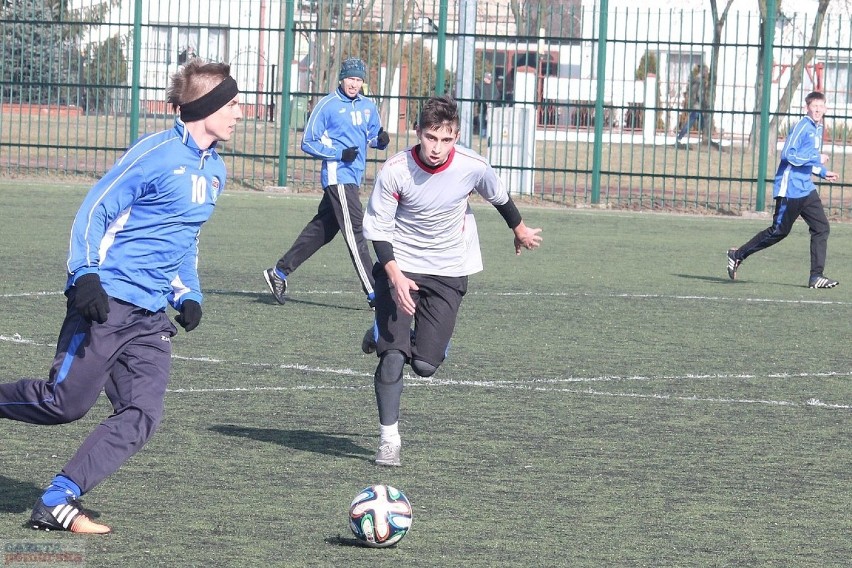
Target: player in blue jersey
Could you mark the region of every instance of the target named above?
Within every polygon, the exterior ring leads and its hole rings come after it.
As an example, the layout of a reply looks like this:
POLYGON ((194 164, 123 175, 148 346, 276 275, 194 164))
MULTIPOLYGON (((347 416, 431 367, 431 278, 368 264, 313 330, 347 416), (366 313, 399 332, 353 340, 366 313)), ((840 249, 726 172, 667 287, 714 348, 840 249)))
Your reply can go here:
POLYGON ((823 93, 815 91, 808 94, 805 98, 807 113, 791 130, 781 152, 781 158, 775 177, 773 192, 775 209, 771 225, 757 234, 740 248, 730 248, 727 253, 727 274, 732 280, 736 279, 739 266, 748 257, 783 240, 789 234, 797 217, 802 217, 808 225, 810 234, 810 276, 808 282, 808 288, 831 288, 837 286, 838 282, 825 276, 823 272, 826 260, 827 244, 830 228, 818 191, 812 179, 813 174, 831 182, 839 180, 839 175, 825 167, 830 157, 822 152, 823 125, 822 120, 826 111, 826 99, 823 93))
POLYGON ((360 186, 365 168, 367 147, 384 150, 389 143, 389 134, 381 127, 378 109, 371 100, 362 95, 361 90, 367 73, 363 60, 351 58, 343 61, 339 74, 339 86, 316 104, 305 127, 301 149, 308 154, 322 160, 321 179, 323 194, 317 212, 288 250, 277 262, 276 266, 265 270, 264 277, 270 290, 279 304, 286 302, 287 278, 304 262, 336 236, 338 232, 342 233, 355 269, 368 302, 372 305, 374 296, 374 280, 371 272, 372 260, 362 232, 363 210, 359 195, 360 186))
POLYGON ((96 427, 36 502, 29 523, 32 528, 94 534, 110 533, 110 527, 93 521, 78 501, 143 447, 161 422, 171 362, 171 339, 178 332, 167 313, 167 304, 179 311, 175 320, 188 332, 200 325, 202 296, 197 269, 197 242, 202 224, 208 220, 225 185, 226 171, 216 143, 231 139, 242 113, 238 98, 239 90, 228 65, 193 59, 172 76, 167 100, 179 114, 172 129, 145 136, 134 143, 85 197, 72 225, 67 270, 67 309, 48 380, 26 379, 0 386, 0 417, 36 424, 51 425, 73 422, 86 414, 104 390, 115 411, 96 427))

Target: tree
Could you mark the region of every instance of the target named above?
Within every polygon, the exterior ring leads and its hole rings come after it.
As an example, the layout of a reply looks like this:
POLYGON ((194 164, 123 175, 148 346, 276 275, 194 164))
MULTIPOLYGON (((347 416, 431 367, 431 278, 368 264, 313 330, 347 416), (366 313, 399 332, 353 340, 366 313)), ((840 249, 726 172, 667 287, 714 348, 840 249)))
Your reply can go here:
MULTIPOLYGON (((415 0, 407 0, 383 3, 383 13, 380 22, 371 17, 375 0, 369 0, 365 3, 353 3, 340 0, 318 0, 315 6, 316 16, 313 29, 305 31, 311 39, 311 84, 309 89, 313 94, 313 103, 336 86, 340 62, 347 57, 359 57, 367 63, 368 75, 365 81, 372 95, 390 92, 396 69, 407 68, 408 81, 402 88, 408 97, 409 116, 415 116, 421 99, 433 94, 437 72, 430 52, 423 46, 422 31, 408 29, 417 4, 415 0), (382 65, 388 70, 380 88, 382 65)), ((389 120, 389 100, 376 97, 383 123, 389 120)))
MULTIPOLYGON (((435 94, 435 84, 437 80, 437 67, 432 61, 432 54, 425 46, 422 38, 414 34, 382 34, 377 41, 375 34, 363 33, 358 32, 346 38, 345 43, 350 46, 352 54, 368 62, 368 85, 379 85, 380 68, 384 64, 388 70, 382 92, 390 92, 395 69, 407 69, 407 81, 402 87, 402 92, 408 111, 407 116, 412 119, 416 117, 424 99, 435 94)), ((377 98, 383 124, 389 120, 389 98, 377 98)), ((448 72, 446 78, 445 92, 451 92, 452 76, 448 72)), ((369 30, 370 26, 365 25, 364 30, 369 30)))
MULTIPOLYGON (((771 117, 768 127, 771 140, 777 137, 778 117, 786 115, 789 111, 793 96, 800 86, 802 81, 804 67, 812 61, 816 53, 816 48, 820 39, 822 27, 830 0, 819 0, 817 12, 812 28, 809 40, 803 52, 793 64, 791 69, 790 80, 786 86, 779 100, 775 116, 771 117)), ((756 112, 760 109, 762 104, 764 77, 764 62, 767 57, 772 58, 772 46, 766 46, 764 33, 767 25, 768 6, 766 0, 759 0, 760 20, 760 31, 757 64, 758 71, 755 86, 755 106, 756 112)), ((754 119, 749 139, 751 145, 758 143, 758 130, 760 123, 754 119)), ((781 6, 780 1, 777 6, 777 11, 781 14, 781 6)))
POLYGON ((711 141, 711 135, 713 128, 713 114, 712 110, 715 103, 718 78, 719 55, 721 50, 722 32, 726 23, 727 19, 733 0, 728 0, 720 16, 718 9, 717 0, 711 0, 711 12, 714 25, 709 68, 710 70, 710 82, 708 90, 708 95, 702 127, 704 138, 709 144, 711 141))
POLYGON ((0 65, 0 79, 2 83, 2 97, 5 101, 37 104, 46 103, 61 104, 59 84, 68 82, 68 70, 62 67, 62 27, 52 22, 54 16, 45 0, 20 0, 5 5, 0 13, 5 20, 11 20, 11 23, 4 23, 2 30, 2 61, 0 65))
POLYGON ((79 82, 83 70, 81 66, 83 58, 79 45, 81 38, 88 28, 103 21, 111 8, 120 4, 120 0, 104 0, 85 7, 71 8, 71 0, 18 0, 0 5, 0 17, 13 23, 4 23, 2 30, 2 50, 0 64, 0 78, 3 84, 3 98, 10 101, 39 104, 78 104, 80 97, 79 82))
POLYGON ((510 9, 514 18, 518 35, 522 37, 538 38, 542 28, 551 43, 563 41, 574 43, 580 41, 582 26, 582 0, 510 0, 510 9))
MULTIPOLYGON (((404 55, 404 45, 407 39, 405 32, 407 25, 412 19, 416 2, 412 1, 401 1, 397 2, 384 2, 383 7, 383 16, 382 21, 386 30, 391 31, 398 30, 402 33, 380 36, 381 52, 387 54, 385 61, 387 71, 382 92, 386 93, 390 92, 394 77, 394 70, 401 68, 404 55)), ((386 100, 380 100, 380 107, 381 116, 384 123, 388 122, 389 106, 386 100)), ((377 61, 381 59, 381 54, 378 55, 377 61)), ((414 78, 409 75, 410 80, 414 78)))
POLYGON ((83 83, 86 85, 84 99, 80 104, 88 111, 110 113, 115 110, 111 107, 116 99, 114 92, 127 84, 128 66, 124 50, 124 43, 122 38, 117 35, 109 38, 101 43, 91 43, 83 53, 83 83))
MULTIPOLYGON (((658 65, 656 55, 653 51, 646 51, 641 58, 634 76, 637 81, 645 81, 648 75, 658 75, 658 65)), ((662 100, 659 82, 656 83, 655 100, 654 106, 657 108, 662 108, 662 100)), ((644 111, 641 111, 643 115, 641 119, 635 116, 631 116, 630 122, 633 127, 637 127, 644 122, 644 111)), ((655 127, 659 130, 664 128, 664 123, 662 117, 659 112, 655 127)))
POLYGON ((790 74, 790 80, 785 87, 779 99, 777 113, 771 118, 769 126, 770 132, 777 133, 779 117, 788 113, 792 103, 793 96, 800 86, 803 79, 805 66, 810 64, 816 54, 816 49, 820 40, 822 27, 824 22, 829 0, 820 0, 816 17, 813 22, 810 40, 803 53, 792 66, 790 74))

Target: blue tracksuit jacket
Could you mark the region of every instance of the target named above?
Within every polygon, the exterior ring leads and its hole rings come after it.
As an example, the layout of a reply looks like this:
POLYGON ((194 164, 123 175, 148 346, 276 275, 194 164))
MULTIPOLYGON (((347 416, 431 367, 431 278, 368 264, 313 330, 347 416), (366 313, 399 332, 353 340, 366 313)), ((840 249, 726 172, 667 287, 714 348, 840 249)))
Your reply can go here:
POLYGON ((825 179, 828 170, 822 165, 821 156, 823 125, 815 123, 809 116, 805 116, 793 128, 789 134, 781 152, 781 157, 775 177, 773 192, 773 197, 801 198, 806 196, 816 189, 812 179, 813 174, 825 179))
POLYGON ((142 137, 135 142, 85 197, 72 226, 67 266, 69 287, 83 274, 97 272, 107 294, 153 312, 165 309, 167 302, 177 309, 185 299, 203 300, 197 269, 197 242, 201 225, 208 220, 225 185, 226 168, 213 147, 201 150, 191 137, 180 119, 176 118, 174 128, 142 137))
POLYGON ((354 99, 350 99, 338 88, 321 99, 313 109, 305 127, 301 148, 305 153, 323 160, 321 171, 321 181, 323 188, 338 184, 351 184, 360 185, 366 164, 366 151, 368 147, 384 149, 377 144, 377 137, 381 127, 378 109, 370 99, 359 94, 354 99), (342 151, 350 147, 357 147, 359 151, 357 158, 351 163, 340 162, 342 151))

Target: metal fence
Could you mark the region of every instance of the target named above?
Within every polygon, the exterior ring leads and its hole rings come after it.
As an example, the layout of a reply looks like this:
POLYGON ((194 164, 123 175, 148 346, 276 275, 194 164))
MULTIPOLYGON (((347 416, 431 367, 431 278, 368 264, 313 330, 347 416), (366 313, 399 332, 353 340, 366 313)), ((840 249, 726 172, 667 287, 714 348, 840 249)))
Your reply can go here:
POLYGON ((81 0, 75 3, 29 0, 0 6, 0 168, 7 177, 70 176, 99 177, 139 134, 172 126, 172 114, 164 102, 169 76, 191 57, 228 62, 241 87, 245 116, 235 137, 223 147, 231 182, 254 189, 284 186, 296 191, 317 188, 319 163, 299 152, 300 134, 313 103, 335 87, 338 64, 346 57, 359 56, 369 63, 368 94, 376 99, 393 142, 387 152, 370 152, 365 187, 387 154, 417 142, 413 129, 420 104, 427 96, 449 92, 461 103, 462 142, 490 159, 513 194, 566 205, 731 213, 766 209, 778 148, 791 124, 803 114, 803 96, 813 89, 826 92, 829 102, 824 150, 842 179, 821 192, 831 217, 852 216, 847 174, 848 103, 852 103, 852 36, 849 16, 829 13, 781 13, 770 0, 766 19, 754 11, 713 14, 710 10, 609 8, 605 0, 591 8, 576 0, 557 2, 366 0, 81 0))

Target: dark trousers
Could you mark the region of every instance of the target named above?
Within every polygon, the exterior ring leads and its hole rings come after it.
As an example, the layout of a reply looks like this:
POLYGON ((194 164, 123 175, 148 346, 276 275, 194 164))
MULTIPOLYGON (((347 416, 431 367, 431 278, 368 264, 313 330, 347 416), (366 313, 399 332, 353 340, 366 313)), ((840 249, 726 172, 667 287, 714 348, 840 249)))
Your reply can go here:
POLYGON ((291 247, 277 262, 277 268, 288 276, 322 247, 332 241, 339 231, 343 234, 351 260, 358 276, 365 295, 373 294, 374 280, 371 272, 372 262, 366 241, 362 234, 363 211, 359 195, 359 186, 354 184, 338 184, 324 188, 323 195, 316 214, 304 228, 291 247))
POLYGON ((377 263, 374 268, 376 280, 376 311, 375 320, 378 333, 377 350, 380 360, 375 377, 374 384, 380 424, 391 425, 398 421, 403 387, 402 379, 403 357, 414 367, 419 359, 436 368, 444 361, 462 300, 467 291, 468 276, 451 277, 417 274, 405 272, 405 276, 415 281, 419 289, 411 292, 416 308, 415 314, 410 316, 398 310, 387 274, 382 266, 377 263), (389 353, 400 352, 399 361, 395 363, 387 362, 389 353), (382 368, 387 364, 399 365, 393 369, 382 368), (412 330, 415 336, 412 342, 412 330))
POLYGON ((703 128, 704 124, 703 114, 698 111, 691 111, 686 122, 682 128, 677 135, 676 139, 679 141, 680 140, 687 135, 693 124, 697 121, 700 129, 703 128))
POLYGON ((109 318, 104 324, 88 324, 73 308, 69 297, 67 314, 62 326, 48 380, 26 379, 0 386, 0 417, 41 425, 53 425, 71 422, 83 417, 95 404, 103 389, 115 411, 94 429, 61 472, 76 483, 85 494, 115 471, 141 448, 154 433, 162 418, 171 362, 171 338, 177 330, 164 312, 153 313, 111 298, 109 318))
POLYGON ((805 220, 809 228, 810 236, 810 255, 811 265, 810 272, 811 276, 822 275, 826 261, 827 245, 830 229, 828 220, 818 193, 815 189, 805 197, 792 199, 784 197, 775 198, 775 211, 773 217, 772 225, 757 234, 737 250, 737 257, 743 260, 749 256, 781 241, 789 234, 795 221, 800 217, 805 220))
POLYGON ((443 362, 453 333, 462 300, 467 291, 468 276, 456 277, 428 275, 405 272, 405 276, 414 281, 420 289, 410 292, 416 307, 415 315, 409 316, 398 309, 387 275, 383 267, 377 263, 374 268, 376 280, 376 312, 375 319, 378 331, 377 352, 379 356, 389 350, 399 350, 409 359, 419 359, 437 367, 443 362), (412 321, 417 341, 412 346, 410 333, 412 321))

